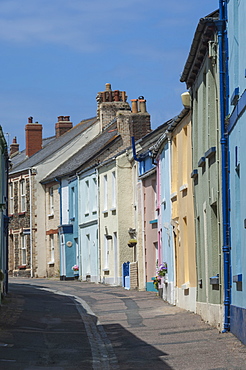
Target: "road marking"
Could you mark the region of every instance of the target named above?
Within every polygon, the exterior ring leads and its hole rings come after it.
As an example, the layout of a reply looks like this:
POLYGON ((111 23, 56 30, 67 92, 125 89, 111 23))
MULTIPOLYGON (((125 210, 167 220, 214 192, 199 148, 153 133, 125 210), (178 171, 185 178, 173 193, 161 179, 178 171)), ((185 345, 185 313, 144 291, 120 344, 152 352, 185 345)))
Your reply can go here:
POLYGON ((75 305, 84 323, 91 349, 93 361, 93 370, 118 370, 119 368, 117 358, 114 352, 113 347, 104 330, 103 326, 98 319, 98 318, 89 305, 82 299, 74 295, 69 294, 61 291, 41 287, 37 287, 38 289, 47 291, 56 294, 68 297, 75 301, 75 305))

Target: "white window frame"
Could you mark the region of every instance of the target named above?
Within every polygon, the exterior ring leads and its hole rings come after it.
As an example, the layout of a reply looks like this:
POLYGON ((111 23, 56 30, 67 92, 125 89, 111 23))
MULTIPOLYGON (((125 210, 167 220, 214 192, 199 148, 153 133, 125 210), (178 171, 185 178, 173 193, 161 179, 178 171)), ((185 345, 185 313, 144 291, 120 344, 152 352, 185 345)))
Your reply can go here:
POLYGON ((115 171, 112 171, 112 200, 111 198, 112 205, 111 203, 112 209, 114 209, 116 208, 116 175, 115 171))
POLYGON ((104 175, 104 211, 106 212, 108 209, 108 180, 107 175, 104 175))
POLYGON ((14 184, 12 181, 9 185, 9 214, 14 214, 14 184))
POLYGON ((21 234, 21 264, 22 266, 26 266, 27 264, 27 235, 21 234))
POLYGON ((92 212, 94 215, 97 211, 97 181, 96 177, 93 177, 92 180, 93 187, 92 198, 92 203, 93 201, 92 208, 92 212))
POLYGON ((85 179, 85 198, 86 196, 85 203, 85 215, 89 215, 90 207, 90 198, 89 200, 90 192, 90 183, 88 178, 86 181, 85 179))
POLYGON ((54 234, 50 234, 49 236, 50 252, 50 262, 52 265, 55 261, 55 254, 54 239, 54 234))
POLYGON ((71 217, 73 219, 75 219, 75 206, 76 208, 75 203, 75 187, 73 187, 75 186, 71 187, 71 203, 72 201, 71 208, 72 208, 71 217))
POLYGON ((50 187, 49 188, 49 201, 50 215, 54 215, 54 187, 52 186, 50 187))
POLYGON ((26 182, 23 178, 21 181, 20 179, 19 186, 20 202, 20 212, 25 212, 26 210, 26 182))
POLYGON ((104 236, 104 257, 105 255, 104 264, 104 270, 108 270, 109 266, 109 242, 105 234, 104 236))

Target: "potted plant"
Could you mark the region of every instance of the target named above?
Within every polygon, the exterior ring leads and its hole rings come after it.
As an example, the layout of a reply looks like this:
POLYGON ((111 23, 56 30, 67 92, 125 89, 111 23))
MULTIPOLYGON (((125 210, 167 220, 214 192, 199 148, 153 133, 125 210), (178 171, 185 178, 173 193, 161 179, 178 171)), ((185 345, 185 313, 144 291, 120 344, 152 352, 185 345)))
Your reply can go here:
POLYGON ((75 264, 76 265, 72 266, 72 270, 74 271, 74 275, 75 279, 78 279, 79 275, 79 266, 75 264))

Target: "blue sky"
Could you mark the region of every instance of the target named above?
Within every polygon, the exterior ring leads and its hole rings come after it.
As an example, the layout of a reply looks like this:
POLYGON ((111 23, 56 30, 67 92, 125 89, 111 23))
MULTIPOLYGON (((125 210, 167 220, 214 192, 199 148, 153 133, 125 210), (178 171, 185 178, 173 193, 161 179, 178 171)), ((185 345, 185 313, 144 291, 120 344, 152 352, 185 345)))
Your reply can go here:
POLYGON ((147 109, 151 115, 152 129, 179 113, 182 108, 180 94, 186 90, 185 84, 179 82, 180 76, 187 58, 196 27, 200 19, 218 8, 218 1, 178 0, 174 1, 160 0, 115 0, 0 0, 0 46, 1 50, 0 97, 0 124, 10 144, 16 135, 21 150, 25 145, 25 127, 28 116, 33 116, 35 122, 43 123, 43 137, 54 135, 54 127, 59 115, 70 116, 74 125, 82 120, 96 115, 96 93, 105 89, 105 83, 111 83, 112 89, 125 90, 129 101, 141 95, 147 100, 147 109))

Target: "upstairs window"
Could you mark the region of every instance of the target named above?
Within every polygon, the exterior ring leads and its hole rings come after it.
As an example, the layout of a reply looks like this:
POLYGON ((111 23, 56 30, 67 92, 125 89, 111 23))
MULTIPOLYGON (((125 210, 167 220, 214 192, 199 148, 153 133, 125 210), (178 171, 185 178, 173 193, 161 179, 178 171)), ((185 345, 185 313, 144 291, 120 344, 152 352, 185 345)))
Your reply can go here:
POLYGON ((107 175, 104 175, 104 211, 107 211, 108 209, 108 184, 107 175))
POLYGON ((49 201, 50 215, 53 215, 54 213, 54 189, 55 188, 51 187, 49 189, 49 201))
POLYGON ((25 212, 26 210, 26 184, 25 180, 21 180, 20 183, 20 212, 25 212))
POLYGON ((113 209, 116 208, 116 178, 115 171, 113 171, 112 174, 112 207, 113 209))
POLYGON ((13 214, 14 212, 14 185, 15 184, 11 183, 9 185, 9 214, 13 214))

